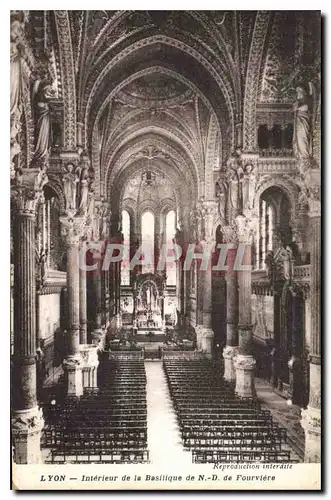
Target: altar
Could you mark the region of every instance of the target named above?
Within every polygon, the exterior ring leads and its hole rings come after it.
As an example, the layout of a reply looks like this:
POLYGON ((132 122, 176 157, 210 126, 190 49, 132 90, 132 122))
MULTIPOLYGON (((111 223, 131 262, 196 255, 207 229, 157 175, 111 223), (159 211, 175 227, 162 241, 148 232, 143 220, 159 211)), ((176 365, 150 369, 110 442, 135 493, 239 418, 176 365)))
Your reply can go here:
POLYGON ((140 275, 134 285, 134 300, 133 323, 133 333, 147 335, 151 332, 155 334, 164 334, 164 309, 163 288, 162 277, 148 273, 146 274, 140 275))

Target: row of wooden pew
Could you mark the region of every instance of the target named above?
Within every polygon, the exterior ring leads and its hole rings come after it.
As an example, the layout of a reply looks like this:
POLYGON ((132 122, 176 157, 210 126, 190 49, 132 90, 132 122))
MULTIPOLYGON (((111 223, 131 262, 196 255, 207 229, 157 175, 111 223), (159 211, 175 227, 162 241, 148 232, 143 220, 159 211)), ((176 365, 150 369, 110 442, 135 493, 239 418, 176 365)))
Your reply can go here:
POLYGON ((223 379, 220 361, 202 360, 164 360, 163 365, 168 383, 170 393, 177 415, 184 447, 192 451, 192 460, 196 463, 241 462, 292 462, 291 452, 286 445, 286 431, 274 422, 269 411, 262 410, 258 401, 244 400, 235 395, 233 387, 223 379))
POLYGON ((46 425, 44 429, 42 445, 50 450, 48 463, 143 463, 149 461, 149 453, 147 447, 147 417, 146 394, 146 377, 143 361, 113 360, 108 360, 99 367, 99 389, 86 388, 82 397, 78 398, 68 398, 53 406, 49 406, 44 412, 46 417, 46 425))

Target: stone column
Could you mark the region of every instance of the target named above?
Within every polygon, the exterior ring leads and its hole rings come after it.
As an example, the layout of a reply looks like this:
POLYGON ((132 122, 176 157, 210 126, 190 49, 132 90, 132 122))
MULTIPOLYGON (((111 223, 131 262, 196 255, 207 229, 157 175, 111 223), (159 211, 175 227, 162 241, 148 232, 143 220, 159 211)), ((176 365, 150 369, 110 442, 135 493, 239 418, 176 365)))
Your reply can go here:
POLYGON ((254 398, 256 394, 254 382, 254 375, 256 362, 253 357, 252 352, 252 334, 251 311, 251 239, 253 227, 253 220, 239 214, 236 219, 239 243, 238 248, 238 252, 244 251, 243 258, 238 260, 242 266, 248 266, 248 270, 238 270, 239 300, 239 314, 238 333, 239 337, 238 354, 234 361, 236 373, 236 384, 235 391, 240 397, 247 398, 254 398))
POLYGON ((66 245, 67 251, 67 280, 68 302, 68 327, 67 352, 63 363, 66 379, 66 392, 68 396, 80 396, 83 391, 82 383, 81 360, 79 343, 80 337, 80 280, 79 257, 79 241, 83 231, 85 220, 81 217, 61 217, 62 231, 66 245))
MULTIPOLYGON (((42 412, 37 406, 36 355, 36 274, 35 263, 36 259, 35 250, 35 215, 36 205, 42 197, 42 191, 34 190, 33 178, 32 185, 28 184, 27 188, 20 187, 13 193, 15 197, 14 206, 15 222, 13 226, 14 270, 14 349, 12 361, 12 418, 13 458, 17 464, 41 463, 40 439, 43 422, 42 412)), ((28 178, 31 182, 32 168, 28 178)))
MULTIPOLYGON (((321 322, 320 311, 320 303, 321 299, 320 294, 320 264, 321 242, 320 201, 319 187, 316 187, 311 193, 309 201, 310 209, 310 226, 311 230, 310 237, 311 242, 310 255, 310 283, 311 305, 311 338, 310 361, 310 377, 309 400, 307 409, 302 410, 302 417, 301 424, 305 431, 305 462, 316 463, 321 463, 321 360, 320 337, 320 326, 321 322)), ((319 171, 317 175, 319 179, 319 171)))
POLYGON ((86 270, 80 267, 79 272, 79 308, 80 330, 80 344, 87 344, 87 297, 86 270))
POLYGON ((213 232, 213 227, 216 210, 216 204, 212 201, 208 201, 203 204, 202 210, 203 208, 202 216, 204 220, 204 249, 209 252, 209 262, 205 271, 200 269, 199 274, 202 281, 202 325, 199 325, 197 333, 198 339, 198 347, 210 357, 212 354, 214 333, 212 327, 212 253, 215 247, 215 244, 213 232))
POLYGON ((238 352, 238 280, 237 271, 234 270, 234 265, 237 253, 237 235, 235 230, 230 226, 223 227, 223 237, 227 244, 232 244, 236 247, 228 249, 226 263, 227 267, 226 276, 226 305, 227 309, 226 326, 226 345, 223 351, 224 365, 224 378, 229 382, 235 382, 236 378, 236 372, 234 366, 234 359, 238 352))

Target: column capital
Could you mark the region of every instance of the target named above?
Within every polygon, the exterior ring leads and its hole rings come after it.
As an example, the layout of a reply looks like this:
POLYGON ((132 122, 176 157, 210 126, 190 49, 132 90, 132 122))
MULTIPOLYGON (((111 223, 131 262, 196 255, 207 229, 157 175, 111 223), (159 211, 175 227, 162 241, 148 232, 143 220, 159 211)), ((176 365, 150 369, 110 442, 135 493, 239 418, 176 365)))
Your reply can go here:
POLYGON ((69 245, 78 245, 80 240, 84 235, 84 231, 86 223, 86 219, 83 217, 60 217, 61 229, 61 233, 63 237, 66 244, 69 245))
POLYGON ((224 239, 226 243, 234 243, 234 244, 238 243, 238 232, 237 227, 235 223, 231 223, 230 225, 223 226, 222 229, 223 239, 224 239))
POLYGON ((235 220, 236 225, 238 234, 238 238, 239 242, 249 244, 252 242, 253 233, 255 228, 255 224, 258 218, 252 214, 244 216, 245 215, 238 215, 235 220))
POLYGON ((19 215, 34 216, 38 203, 42 203, 44 201, 43 188, 48 181, 48 179, 45 168, 40 168, 38 169, 26 169, 16 172, 15 180, 12 186, 11 191, 16 211, 19 215))

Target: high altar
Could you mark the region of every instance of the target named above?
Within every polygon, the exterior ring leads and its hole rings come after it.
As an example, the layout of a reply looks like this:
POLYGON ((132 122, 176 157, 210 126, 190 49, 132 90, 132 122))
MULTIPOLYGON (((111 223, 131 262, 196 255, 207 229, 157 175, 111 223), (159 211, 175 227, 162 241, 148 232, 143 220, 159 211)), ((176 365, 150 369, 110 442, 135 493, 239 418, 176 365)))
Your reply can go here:
POLYGON ((145 330, 163 333, 165 325, 164 312, 164 280, 161 276, 150 273, 139 275, 134 282, 133 287, 134 308, 133 311, 133 328, 138 334, 147 331, 145 330))

